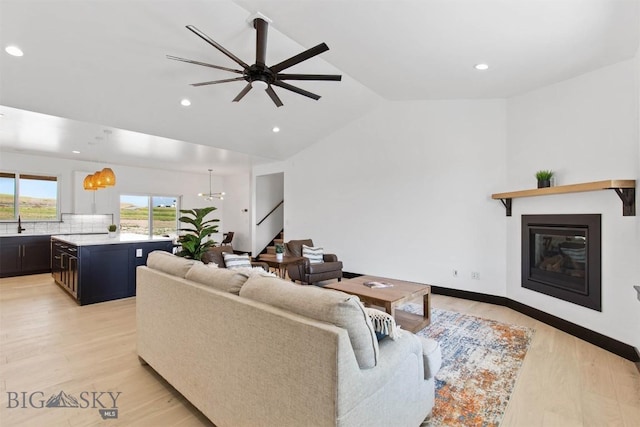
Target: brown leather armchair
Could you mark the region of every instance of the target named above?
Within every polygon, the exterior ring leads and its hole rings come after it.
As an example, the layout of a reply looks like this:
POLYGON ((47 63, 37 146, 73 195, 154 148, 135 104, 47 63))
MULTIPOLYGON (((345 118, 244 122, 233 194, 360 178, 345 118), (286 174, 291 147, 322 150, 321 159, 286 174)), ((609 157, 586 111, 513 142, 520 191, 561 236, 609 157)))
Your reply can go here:
MULTIPOLYGON (((341 282, 343 263, 337 259, 336 254, 323 254, 324 263, 311 264, 308 258, 304 258, 303 268, 299 265, 289 265, 288 270, 289 277, 293 281, 299 281, 305 284, 311 284, 325 280, 336 279, 341 282)), ((304 240, 291 240, 285 244, 285 254, 291 256, 302 257, 302 246, 305 245, 310 247, 314 247, 312 239, 306 239, 304 240)))
MULTIPOLYGON (((213 262, 222 268, 227 268, 224 261, 223 252, 234 253, 232 246, 218 246, 209 248, 207 252, 202 256, 202 262, 206 264, 213 262)), ((263 262, 251 261, 252 267, 262 267, 265 271, 269 271, 269 265, 263 262)))

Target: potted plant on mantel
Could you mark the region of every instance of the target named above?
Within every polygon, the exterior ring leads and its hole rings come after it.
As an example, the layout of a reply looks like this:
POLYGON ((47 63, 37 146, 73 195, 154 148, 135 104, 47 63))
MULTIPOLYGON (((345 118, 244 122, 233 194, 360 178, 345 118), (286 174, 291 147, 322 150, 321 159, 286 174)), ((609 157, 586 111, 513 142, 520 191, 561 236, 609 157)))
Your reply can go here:
POLYGON ((543 188, 550 187, 551 185, 551 179, 554 173, 553 171, 549 170, 538 170, 535 175, 537 179, 537 187, 539 188, 543 188))
POLYGON ((182 246, 176 255, 197 260, 201 260, 202 257, 210 247, 214 246, 216 242, 212 240, 205 240, 209 235, 218 231, 218 225, 212 225, 220 220, 214 219, 205 220, 206 216, 217 208, 213 206, 203 208, 197 208, 185 210, 180 210, 181 213, 186 215, 180 217, 179 221, 190 225, 194 228, 182 228, 178 230, 186 233, 179 236, 178 243, 182 246))
POLYGON ((108 227, 108 236, 111 238, 115 238, 116 234, 117 228, 116 224, 110 224, 108 227))

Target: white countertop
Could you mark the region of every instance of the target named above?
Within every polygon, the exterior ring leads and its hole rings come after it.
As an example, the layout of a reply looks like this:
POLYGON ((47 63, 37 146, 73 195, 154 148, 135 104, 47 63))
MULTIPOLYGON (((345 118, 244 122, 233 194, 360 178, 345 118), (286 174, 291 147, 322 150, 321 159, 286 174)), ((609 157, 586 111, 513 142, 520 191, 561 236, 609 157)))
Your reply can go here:
POLYGON ((52 235, 52 238, 60 241, 78 246, 101 245, 142 242, 163 241, 172 241, 173 239, 169 237, 155 236, 151 237, 144 235, 125 233, 119 233, 114 237, 109 237, 108 234, 64 235, 52 235))

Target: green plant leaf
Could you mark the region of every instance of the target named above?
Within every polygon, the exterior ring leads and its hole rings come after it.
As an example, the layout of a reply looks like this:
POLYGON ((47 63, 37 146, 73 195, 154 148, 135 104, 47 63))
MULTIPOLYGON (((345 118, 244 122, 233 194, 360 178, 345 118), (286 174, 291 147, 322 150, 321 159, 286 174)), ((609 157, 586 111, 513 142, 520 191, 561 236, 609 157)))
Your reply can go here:
POLYGON ((176 255, 201 260, 202 257, 210 247, 217 243, 212 240, 206 240, 209 235, 218 232, 218 225, 212 224, 219 222, 219 219, 205 219, 207 215, 216 210, 216 207, 211 206, 209 207, 180 210, 184 215, 179 218, 179 222, 190 225, 194 228, 179 228, 179 231, 186 233, 178 237, 178 241, 181 245, 181 249, 176 255))
POLYGON ((554 172, 550 170, 540 170, 536 172, 535 176, 537 180, 548 180, 553 176, 554 172))

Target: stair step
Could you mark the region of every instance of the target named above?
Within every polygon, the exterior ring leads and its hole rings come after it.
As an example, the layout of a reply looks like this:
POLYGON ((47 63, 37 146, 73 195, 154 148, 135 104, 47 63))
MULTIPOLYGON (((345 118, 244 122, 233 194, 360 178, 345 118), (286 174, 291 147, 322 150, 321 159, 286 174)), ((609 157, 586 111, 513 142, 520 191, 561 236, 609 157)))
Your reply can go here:
POLYGON ((284 240, 280 238, 277 238, 273 240, 274 244, 277 243, 284 244, 284 240))
POLYGON ((267 252, 265 253, 269 254, 273 254, 277 253, 275 251, 275 246, 269 246, 266 248, 267 252))

